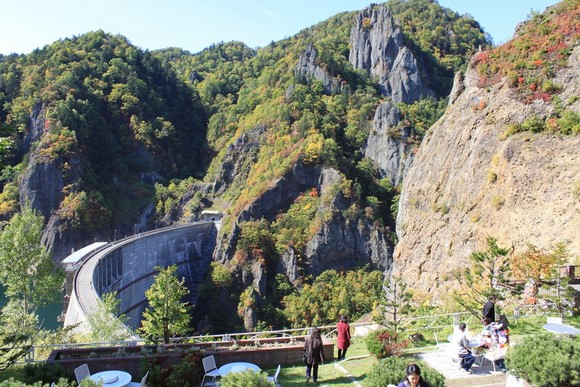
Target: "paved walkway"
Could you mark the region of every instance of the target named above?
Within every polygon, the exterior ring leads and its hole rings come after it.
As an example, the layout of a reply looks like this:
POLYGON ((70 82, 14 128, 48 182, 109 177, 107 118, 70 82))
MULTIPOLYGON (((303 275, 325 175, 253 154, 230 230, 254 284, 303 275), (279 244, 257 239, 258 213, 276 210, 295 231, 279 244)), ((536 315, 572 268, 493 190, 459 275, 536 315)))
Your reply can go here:
MULTIPOLYGON (((494 372, 491 363, 487 361, 480 365, 475 363, 471 369, 473 374, 467 374, 460 369, 459 363, 452 361, 451 357, 443 350, 426 353, 417 355, 432 367, 444 375, 446 387, 505 387, 506 377, 503 372, 494 372)), ((362 387, 361 383, 344 367, 341 364, 341 362, 336 362, 334 366, 346 375, 356 387, 362 387)), ((366 355, 346 359, 364 358, 370 355, 366 355)), ((329 385, 322 384, 321 387, 329 387, 329 385)))
POLYGON ((472 374, 468 374, 461 370, 458 362, 454 362, 445 349, 448 344, 443 344, 441 350, 427 353, 420 354, 419 357, 435 369, 444 375, 446 379, 446 387, 452 387, 467 386, 494 387, 505 386, 506 377, 504 373, 499 371, 494 372, 492 363, 487 360, 483 360, 482 364, 474 364, 471 369, 472 374))
MULTIPOLYGON (((341 365, 341 362, 335 362, 334 367, 338 369, 344 373, 352 382, 355 386, 360 387, 362 387, 362 384, 346 369, 341 365)), ((367 357, 369 355, 363 355, 365 356, 360 356, 347 358, 347 360, 354 359, 358 359, 367 357)))

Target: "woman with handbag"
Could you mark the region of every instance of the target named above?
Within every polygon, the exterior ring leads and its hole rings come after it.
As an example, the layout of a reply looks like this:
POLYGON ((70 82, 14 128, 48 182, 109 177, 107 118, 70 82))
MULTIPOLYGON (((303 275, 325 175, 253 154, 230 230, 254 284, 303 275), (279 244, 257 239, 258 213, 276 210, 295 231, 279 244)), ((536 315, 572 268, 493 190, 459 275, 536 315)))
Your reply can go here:
POLYGON ((323 344, 320 329, 316 328, 313 328, 311 334, 306 337, 304 347, 305 351, 306 363, 306 382, 310 382, 309 381, 312 375, 313 382, 317 382, 318 378, 318 365, 324 363, 324 357, 323 344))

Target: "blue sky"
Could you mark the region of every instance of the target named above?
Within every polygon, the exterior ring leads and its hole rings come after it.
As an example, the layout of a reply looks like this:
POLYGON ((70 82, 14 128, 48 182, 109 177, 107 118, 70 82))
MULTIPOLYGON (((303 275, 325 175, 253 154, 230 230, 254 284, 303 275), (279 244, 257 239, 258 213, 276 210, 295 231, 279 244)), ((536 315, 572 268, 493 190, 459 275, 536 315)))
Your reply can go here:
MULTIPOLYGON (((251 47, 260 47, 287 37, 343 11, 361 10, 373 1, 352 0, 141 0, 1 0, 0 5, 0 54, 19 53, 28 53, 60 39, 100 29, 110 33, 124 35, 135 45, 148 50, 170 47, 179 47, 193 53, 198 52, 212 44, 234 40, 242 41, 251 47)), ((495 43, 503 43, 510 39, 517 24, 525 20, 532 10, 542 12, 547 6, 557 3, 557 0, 439 0, 439 4, 460 13, 472 15, 492 37, 495 43)))

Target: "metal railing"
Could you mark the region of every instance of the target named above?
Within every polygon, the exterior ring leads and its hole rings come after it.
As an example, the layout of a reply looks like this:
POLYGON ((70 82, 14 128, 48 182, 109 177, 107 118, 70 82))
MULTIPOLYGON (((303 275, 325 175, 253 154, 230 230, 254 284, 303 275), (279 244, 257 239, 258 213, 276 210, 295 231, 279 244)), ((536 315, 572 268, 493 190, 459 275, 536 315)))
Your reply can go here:
MULTIPOLYGON (((254 332, 243 332, 183 337, 171 339, 170 344, 191 344, 209 342, 233 342, 241 340, 255 340, 278 337, 283 338, 291 338, 306 335, 311 327, 254 332)), ((468 312, 454 312, 452 313, 403 318, 399 326, 406 331, 425 332, 435 332, 458 325, 460 322, 480 324, 480 320, 468 312)), ((53 350, 63 349, 84 348, 117 347, 121 348, 147 345, 152 343, 139 338, 134 338, 122 341, 60 344, 33 345, 20 363, 40 362, 45 361, 53 350)), ((550 314, 557 310, 556 304, 551 303, 536 305, 521 305, 502 308, 502 312, 515 324, 519 319, 550 314)), ((326 338, 332 338, 336 336, 336 325, 318 326, 326 338)), ((351 328, 366 327, 377 324, 370 323, 350 323, 351 328)))

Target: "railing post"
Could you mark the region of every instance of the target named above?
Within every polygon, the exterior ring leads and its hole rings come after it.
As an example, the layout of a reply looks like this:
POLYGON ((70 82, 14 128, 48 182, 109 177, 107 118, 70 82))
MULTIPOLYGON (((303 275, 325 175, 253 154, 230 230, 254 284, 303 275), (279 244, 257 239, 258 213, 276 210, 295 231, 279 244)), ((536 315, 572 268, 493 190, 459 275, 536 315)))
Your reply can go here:
POLYGON ((453 325, 455 326, 459 325, 460 321, 460 313, 454 313, 453 316, 453 325))
POLYGON ((35 358, 34 354, 35 350, 35 346, 33 344, 28 350, 25 356, 25 363, 34 362, 34 358, 35 358))

